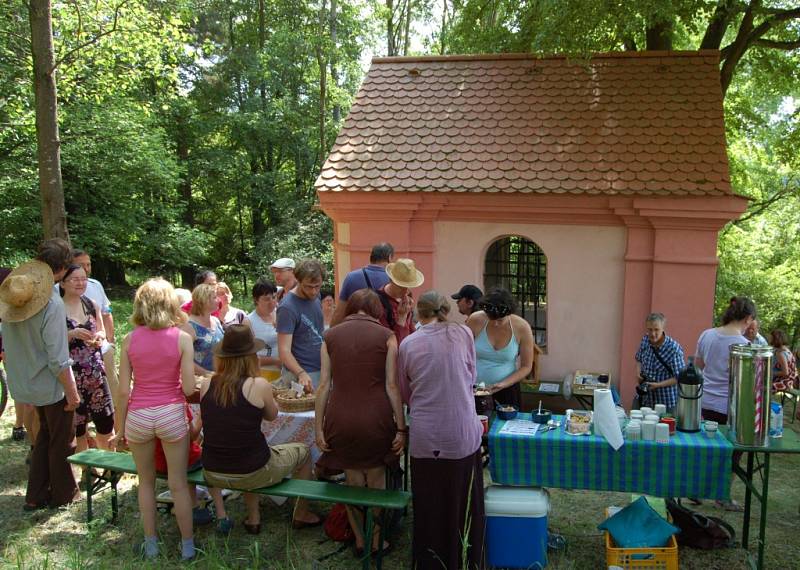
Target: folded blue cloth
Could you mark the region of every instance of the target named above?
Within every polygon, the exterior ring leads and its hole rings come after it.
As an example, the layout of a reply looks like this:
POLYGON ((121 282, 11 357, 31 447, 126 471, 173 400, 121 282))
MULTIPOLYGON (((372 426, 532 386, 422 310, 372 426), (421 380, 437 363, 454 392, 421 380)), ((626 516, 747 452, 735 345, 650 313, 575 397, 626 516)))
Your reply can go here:
POLYGON ((681 530, 669 523, 650 506, 646 499, 642 496, 618 512, 601 523, 597 529, 609 531, 618 547, 624 548, 649 548, 666 546, 671 536, 681 530))

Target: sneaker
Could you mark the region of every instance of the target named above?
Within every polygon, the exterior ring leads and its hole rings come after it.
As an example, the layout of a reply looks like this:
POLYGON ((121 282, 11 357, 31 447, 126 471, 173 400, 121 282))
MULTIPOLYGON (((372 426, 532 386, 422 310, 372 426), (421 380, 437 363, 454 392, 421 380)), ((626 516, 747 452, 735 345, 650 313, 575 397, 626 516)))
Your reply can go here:
POLYGON ((23 441, 26 437, 27 433, 25 427, 14 427, 12 430, 12 441, 23 441))
POLYGON ((211 512, 207 508, 201 507, 195 507, 192 511, 192 517, 194 525, 199 526, 207 525, 211 523, 213 519, 211 512))
POLYGON ((225 536, 229 535, 232 530, 234 526, 234 522, 230 518, 226 517, 218 520, 216 527, 216 532, 220 534, 225 536))

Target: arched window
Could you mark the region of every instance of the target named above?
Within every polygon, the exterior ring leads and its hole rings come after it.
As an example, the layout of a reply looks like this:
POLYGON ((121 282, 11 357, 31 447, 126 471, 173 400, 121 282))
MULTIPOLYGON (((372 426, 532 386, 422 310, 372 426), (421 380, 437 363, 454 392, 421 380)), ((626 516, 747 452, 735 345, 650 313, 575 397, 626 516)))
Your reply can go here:
POLYGON ((486 290, 494 286, 502 287, 510 291, 518 302, 518 314, 528 321, 533 331, 536 344, 545 348, 547 341, 546 321, 547 301, 547 259, 541 248, 535 243, 520 236, 507 236, 497 240, 490 245, 486 254, 484 269, 484 285, 486 290))

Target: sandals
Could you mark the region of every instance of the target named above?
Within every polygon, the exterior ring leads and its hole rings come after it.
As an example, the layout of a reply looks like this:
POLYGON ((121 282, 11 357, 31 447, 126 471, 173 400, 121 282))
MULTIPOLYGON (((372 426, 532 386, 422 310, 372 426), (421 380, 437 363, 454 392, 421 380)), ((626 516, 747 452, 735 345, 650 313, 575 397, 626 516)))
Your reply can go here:
POLYGON ((725 510, 731 512, 744 512, 744 507, 740 504, 732 500, 728 501, 721 501, 717 500, 716 503, 717 507, 723 508, 725 510))

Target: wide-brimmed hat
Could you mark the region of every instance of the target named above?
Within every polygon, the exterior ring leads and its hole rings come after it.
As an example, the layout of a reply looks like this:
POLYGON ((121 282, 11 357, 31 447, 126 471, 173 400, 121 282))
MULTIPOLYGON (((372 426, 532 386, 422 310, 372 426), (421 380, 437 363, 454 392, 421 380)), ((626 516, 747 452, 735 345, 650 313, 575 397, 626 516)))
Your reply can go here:
POLYGON ((295 269, 295 261, 290 258, 280 258, 270 265, 270 268, 281 269, 295 269))
POLYGON ((396 285, 401 287, 410 288, 418 287, 424 283, 424 275, 416 269, 413 259, 401 258, 386 266, 385 270, 392 282, 396 285))
POLYGON ((213 353, 220 357, 237 357, 251 355, 265 348, 266 344, 261 340, 254 338, 251 328, 247 325, 236 324, 228 327, 225 331, 223 339, 213 347, 213 353))
POLYGON ((36 314, 45 307, 53 291, 54 278, 51 268, 45 263, 35 260, 24 263, 12 271, 0 285, 0 319, 7 322, 18 322, 26 320, 36 314))

